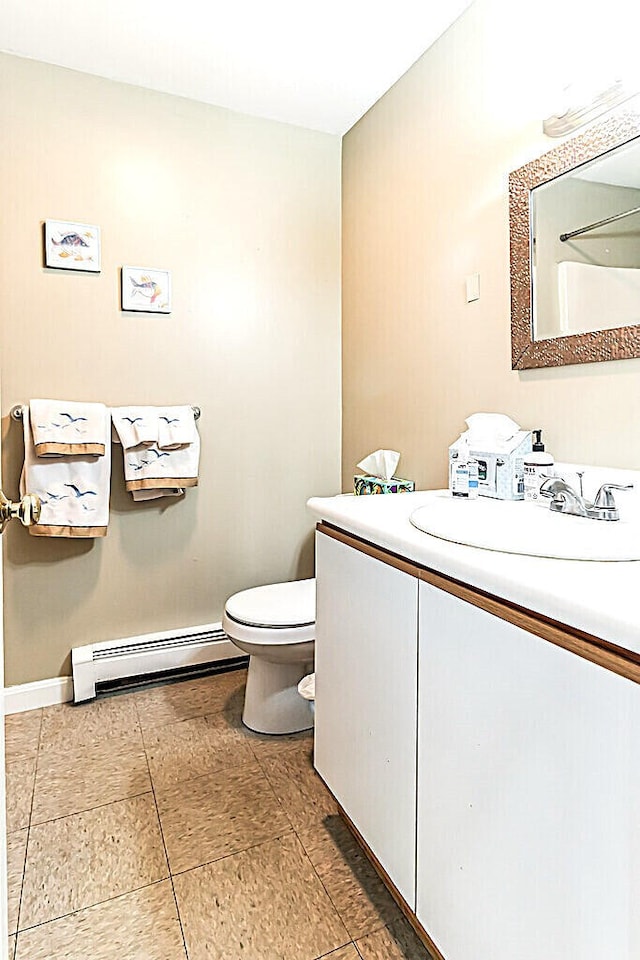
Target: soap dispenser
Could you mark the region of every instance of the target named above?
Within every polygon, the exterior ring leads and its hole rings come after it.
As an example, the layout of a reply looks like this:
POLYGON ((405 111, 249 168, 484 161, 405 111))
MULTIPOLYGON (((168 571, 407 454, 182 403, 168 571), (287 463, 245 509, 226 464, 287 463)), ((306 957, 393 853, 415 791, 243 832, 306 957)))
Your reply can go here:
POLYGON ((552 455, 545 451, 545 446, 541 439, 542 429, 532 430, 534 440, 531 453, 526 454, 524 458, 524 499, 528 502, 539 503, 546 506, 544 499, 540 497, 540 487, 546 478, 553 475, 554 459, 552 455))

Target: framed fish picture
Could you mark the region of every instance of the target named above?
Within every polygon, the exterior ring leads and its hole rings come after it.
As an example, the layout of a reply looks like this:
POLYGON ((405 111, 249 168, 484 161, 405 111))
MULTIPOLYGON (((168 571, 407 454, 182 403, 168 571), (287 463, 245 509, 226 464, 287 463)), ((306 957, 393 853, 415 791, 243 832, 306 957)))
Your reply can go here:
POLYGON ((121 298, 123 311, 131 311, 169 314, 171 310, 171 279, 169 271, 142 267, 123 266, 121 273, 121 298))
POLYGON ((45 220, 44 227, 45 267, 78 271, 101 272, 100 228, 95 225, 63 221, 45 220))

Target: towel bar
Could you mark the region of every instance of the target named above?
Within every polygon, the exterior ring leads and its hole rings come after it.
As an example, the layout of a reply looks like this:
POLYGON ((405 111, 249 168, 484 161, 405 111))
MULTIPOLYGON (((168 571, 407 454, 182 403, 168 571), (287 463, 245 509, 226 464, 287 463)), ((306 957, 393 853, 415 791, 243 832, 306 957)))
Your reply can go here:
MULTIPOLYGON (((23 404, 17 404, 12 406, 10 410, 10 417, 15 420, 18 421, 22 420, 23 412, 23 404)), ((201 415, 201 408, 197 406, 192 406, 195 421, 199 419, 201 415)))

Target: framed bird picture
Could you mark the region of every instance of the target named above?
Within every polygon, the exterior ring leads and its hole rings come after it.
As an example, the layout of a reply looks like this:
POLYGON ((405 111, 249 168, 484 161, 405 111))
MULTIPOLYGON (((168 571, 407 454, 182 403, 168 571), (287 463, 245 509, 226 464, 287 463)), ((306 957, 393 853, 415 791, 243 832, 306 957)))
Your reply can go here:
POLYGON ((44 228, 45 267, 77 271, 101 272, 100 228, 95 225, 63 221, 45 220, 44 228))
POLYGON ((131 311, 169 314, 171 310, 171 279, 169 271, 142 267, 123 266, 121 272, 121 299, 123 311, 131 311))

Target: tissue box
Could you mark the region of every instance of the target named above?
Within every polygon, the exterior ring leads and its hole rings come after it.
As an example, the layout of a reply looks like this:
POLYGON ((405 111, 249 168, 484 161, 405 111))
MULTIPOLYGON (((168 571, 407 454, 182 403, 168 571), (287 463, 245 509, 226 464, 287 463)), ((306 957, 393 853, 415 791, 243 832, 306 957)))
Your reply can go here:
POLYGON ((413 481, 393 477, 388 481, 374 476, 356 475, 354 478, 354 495, 386 494, 389 493, 412 492, 415 490, 415 482, 413 481))

